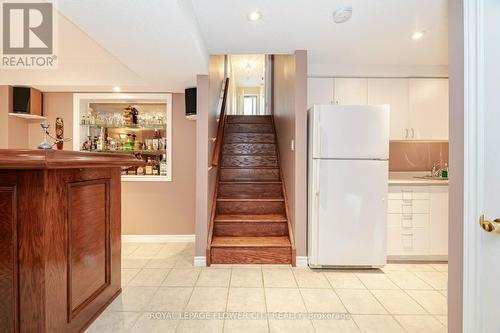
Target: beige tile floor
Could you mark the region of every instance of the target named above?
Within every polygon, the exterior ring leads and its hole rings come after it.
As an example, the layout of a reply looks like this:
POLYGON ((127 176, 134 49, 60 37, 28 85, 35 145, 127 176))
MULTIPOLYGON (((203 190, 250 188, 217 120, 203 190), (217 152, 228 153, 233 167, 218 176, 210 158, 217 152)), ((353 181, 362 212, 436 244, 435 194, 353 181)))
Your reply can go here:
POLYGON ((447 264, 389 264, 381 270, 315 270, 285 266, 249 265, 217 265, 207 268, 193 268, 194 243, 176 243, 150 244, 124 243, 122 247, 122 293, 89 328, 86 332, 236 332, 241 333, 275 332, 298 333, 317 332, 366 332, 387 333, 394 332, 423 333, 446 332, 447 314, 447 264), (234 318, 178 319, 171 316, 182 314, 205 314, 271 313, 278 312, 282 317, 252 319, 244 318, 234 318), (320 314, 337 314, 343 318, 326 318, 320 314), (315 313, 315 318, 306 318, 311 313, 315 313), (301 318, 293 317, 302 314, 301 318))

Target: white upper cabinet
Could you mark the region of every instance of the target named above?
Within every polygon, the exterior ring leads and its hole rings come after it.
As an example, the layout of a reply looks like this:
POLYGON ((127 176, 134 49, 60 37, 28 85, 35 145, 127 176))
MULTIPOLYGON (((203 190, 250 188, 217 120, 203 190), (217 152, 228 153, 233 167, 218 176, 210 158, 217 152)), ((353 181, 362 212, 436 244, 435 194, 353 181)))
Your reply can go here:
POLYGON ((346 105, 367 105, 367 79, 363 78, 336 78, 334 81, 334 97, 335 104, 346 105))
POLYGON ((334 97, 333 93, 334 89, 334 78, 308 78, 308 104, 308 108, 312 107, 315 104, 330 104, 334 103, 334 97))
POLYGON ((448 79, 425 79, 409 79, 409 119, 411 138, 417 140, 448 140, 449 135, 448 114, 448 79))
POLYGON ((390 121, 390 140, 448 140, 449 131, 448 118, 448 79, 418 78, 411 79, 399 78, 308 78, 308 107, 317 104, 364 105, 368 104, 372 105, 389 104, 391 112, 390 121))
POLYGON ((390 104, 390 140, 403 140, 408 139, 410 134, 409 123, 409 106, 408 79, 394 79, 368 79, 368 104, 373 105, 386 104, 390 104))

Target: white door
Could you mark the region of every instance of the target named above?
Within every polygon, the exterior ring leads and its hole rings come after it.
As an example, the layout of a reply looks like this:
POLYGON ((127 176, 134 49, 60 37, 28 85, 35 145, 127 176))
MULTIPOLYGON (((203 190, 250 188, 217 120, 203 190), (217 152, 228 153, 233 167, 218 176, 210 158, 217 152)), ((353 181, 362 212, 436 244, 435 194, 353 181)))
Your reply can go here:
POLYGON ((409 79, 409 107, 410 139, 423 140, 448 140, 448 112, 449 105, 448 98, 448 79, 421 78, 409 79))
POLYGON ((408 139, 410 134, 409 123, 408 79, 403 79, 392 78, 388 79, 368 79, 368 104, 373 105, 390 104, 390 140, 401 140, 408 139))
POLYGON ((313 164, 318 178, 316 182, 317 189, 315 205, 317 214, 317 228, 312 242, 316 242, 317 262, 311 264, 324 265, 384 265, 386 258, 387 205, 388 185, 388 161, 342 160, 315 160, 313 164))
POLYGON ((498 40, 500 33, 500 0, 485 0, 476 2, 464 1, 466 16, 471 20, 465 27, 465 79, 464 99, 465 115, 464 194, 465 198, 464 203, 464 286, 463 294, 464 298, 464 333, 474 332, 495 333, 500 332, 500 232, 500 224, 494 220, 500 218, 500 95, 499 91, 500 81, 500 44, 498 40), (482 229, 477 221, 483 213, 488 223, 483 224, 487 230, 492 226, 496 229, 489 232, 482 229))
POLYGON ((389 109, 387 105, 375 106, 331 105, 320 105, 313 108, 311 121, 313 122, 313 158, 367 159, 388 159, 389 151, 389 109))
POLYGON ((307 93, 308 103, 308 108, 315 104, 334 104, 334 78, 307 78, 308 89, 307 93))
POLYGON ((335 104, 344 105, 367 105, 367 79, 363 78, 336 78, 334 81, 334 86, 335 104))

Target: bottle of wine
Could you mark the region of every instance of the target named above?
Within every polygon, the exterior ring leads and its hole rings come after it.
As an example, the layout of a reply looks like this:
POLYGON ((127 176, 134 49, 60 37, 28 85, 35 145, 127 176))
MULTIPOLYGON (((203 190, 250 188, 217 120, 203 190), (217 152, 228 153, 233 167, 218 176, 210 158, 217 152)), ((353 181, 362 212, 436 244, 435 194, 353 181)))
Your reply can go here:
POLYGON ((160 163, 160 175, 165 176, 167 175, 167 169, 166 154, 163 154, 160 163))
POLYGON ((153 169, 152 164, 150 159, 148 157, 146 164, 145 170, 146 175, 152 175, 153 173, 153 169))

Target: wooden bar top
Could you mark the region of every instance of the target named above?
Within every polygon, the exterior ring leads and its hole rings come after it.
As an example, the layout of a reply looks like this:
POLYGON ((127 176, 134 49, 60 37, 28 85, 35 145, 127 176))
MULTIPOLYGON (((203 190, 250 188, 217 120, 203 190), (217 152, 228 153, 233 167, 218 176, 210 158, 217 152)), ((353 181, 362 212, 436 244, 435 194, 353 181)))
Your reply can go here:
POLYGON ((75 151, 47 150, 27 150, 5 149, 0 149, 0 169, 7 170, 24 169, 29 170, 52 169, 98 168, 103 167, 140 166, 146 164, 141 160, 137 159, 134 155, 125 153, 121 154, 113 153, 79 152, 75 151))

